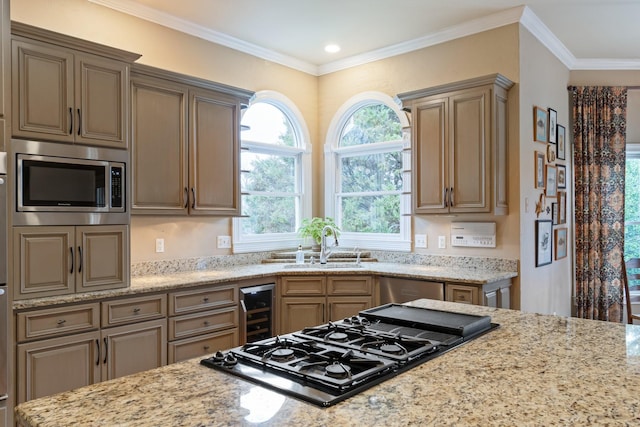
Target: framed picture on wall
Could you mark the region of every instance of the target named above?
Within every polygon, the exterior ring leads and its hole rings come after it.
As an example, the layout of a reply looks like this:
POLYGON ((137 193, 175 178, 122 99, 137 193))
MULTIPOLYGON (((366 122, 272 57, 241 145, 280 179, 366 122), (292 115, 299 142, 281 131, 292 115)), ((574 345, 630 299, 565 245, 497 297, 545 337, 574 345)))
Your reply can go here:
POLYGON ((556 165, 557 171, 557 188, 560 189, 566 189, 566 166, 564 165, 558 165, 560 164, 556 165))
POLYGON ((557 158, 561 160, 565 160, 566 143, 565 132, 566 134, 565 127, 561 125, 557 125, 557 158))
POLYGON ((545 153, 543 152, 535 151, 534 155, 535 155, 535 188, 538 189, 544 189, 545 185, 545 153))
POLYGON ((558 205, 558 223, 561 224, 565 224, 566 222, 566 192, 564 191, 558 191, 557 201, 558 205))
POLYGON ((548 115, 547 110, 540 107, 534 106, 534 140, 540 142, 547 143, 548 129, 548 115))
POLYGON ((549 108, 548 111, 549 115, 548 132, 548 142, 554 144, 556 143, 556 134, 557 116, 557 112, 553 109, 549 108))
POLYGON ((546 165, 545 170, 545 197, 557 197, 557 171, 556 166, 546 165))
POLYGON ((536 260, 536 267, 546 265, 552 262, 552 220, 536 220, 535 238, 536 244, 535 256, 536 260))
POLYGON ((567 228, 559 228, 554 230, 554 246, 555 258, 556 260, 567 257, 567 228))

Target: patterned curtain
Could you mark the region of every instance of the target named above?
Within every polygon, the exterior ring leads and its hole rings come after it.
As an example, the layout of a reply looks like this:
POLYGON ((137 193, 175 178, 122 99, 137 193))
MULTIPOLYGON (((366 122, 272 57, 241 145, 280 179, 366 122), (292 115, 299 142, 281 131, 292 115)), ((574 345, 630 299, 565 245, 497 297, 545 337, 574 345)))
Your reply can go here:
POLYGON ((569 87, 573 100, 573 122, 575 189, 576 291, 577 317, 618 322, 622 322, 624 296, 621 269, 624 244, 624 202, 627 89, 623 87, 569 87))

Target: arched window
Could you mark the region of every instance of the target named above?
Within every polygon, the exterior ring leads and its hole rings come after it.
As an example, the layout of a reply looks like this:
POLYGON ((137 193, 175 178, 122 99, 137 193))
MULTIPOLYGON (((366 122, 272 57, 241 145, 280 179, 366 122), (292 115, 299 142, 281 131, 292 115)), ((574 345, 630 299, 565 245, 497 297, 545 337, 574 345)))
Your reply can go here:
POLYGON ((302 219, 310 209, 310 198, 309 194, 310 183, 309 136, 301 115, 293 103, 285 97, 273 91, 263 91, 256 94, 250 105, 243 114, 241 138, 241 169, 242 217, 234 220, 234 252, 251 252, 295 247, 300 242, 296 232, 302 219))
POLYGON ((328 133, 326 171, 326 216, 334 217, 341 230, 341 246, 357 246, 362 248, 379 249, 410 250, 410 157, 407 118, 392 98, 380 93, 365 93, 353 98, 342 107, 332 122, 328 133))

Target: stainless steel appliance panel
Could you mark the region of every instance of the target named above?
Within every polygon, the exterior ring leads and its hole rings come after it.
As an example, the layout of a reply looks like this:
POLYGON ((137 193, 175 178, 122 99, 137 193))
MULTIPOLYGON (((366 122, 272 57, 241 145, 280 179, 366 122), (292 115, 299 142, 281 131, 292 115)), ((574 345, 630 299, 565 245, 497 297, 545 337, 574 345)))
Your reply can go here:
POLYGON ((240 304, 241 308, 240 323, 240 338, 241 344, 265 339, 273 336, 275 332, 275 283, 246 287, 240 289, 240 304))
POLYGON ((401 278, 380 277, 380 305, 392 303, 403 303, 423 298, 438 300, 444 300, 445 295, 444 290, 444 283, 401 278))

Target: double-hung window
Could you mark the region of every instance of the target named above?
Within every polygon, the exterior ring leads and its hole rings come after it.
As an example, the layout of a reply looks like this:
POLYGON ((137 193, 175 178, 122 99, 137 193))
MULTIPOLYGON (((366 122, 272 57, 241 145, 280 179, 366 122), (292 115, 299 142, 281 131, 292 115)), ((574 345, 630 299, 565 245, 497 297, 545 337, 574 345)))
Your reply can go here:
MULTIPOLYGON (((640 258, 640 143, 628 143, 626 150, 625 181, 625 244, 624 251, 625 259, 634 258, 640 258)), ((640 289, 632 289, 630 290, 637 291, 640 295, 640 289)))
POLYGON ((309 166, 309 154, 306 149, 308 141, 308 133, 302 122, 301 116, 293 104, 286 98, 273 92, 260 92, 254 99, 243 115, 241 138, 241 171, 242 217, 234 220, 234 252, 251 252, 295 247, 299 242, 297 231, 301 221, 309 209, 309 197, 306 189, 310 187, 309 166))
POLYGON ((341 230, 340 246, 393 250, 410 250, 410 154, 407 130, 408 122, 405 115, 391 97, 376 93, 366 93, 354 98, 339 111, 328 133, 326 164, 326 216, 334 217, 341 230))

